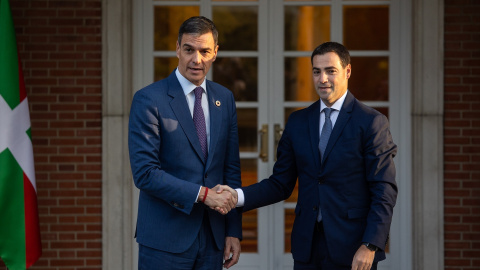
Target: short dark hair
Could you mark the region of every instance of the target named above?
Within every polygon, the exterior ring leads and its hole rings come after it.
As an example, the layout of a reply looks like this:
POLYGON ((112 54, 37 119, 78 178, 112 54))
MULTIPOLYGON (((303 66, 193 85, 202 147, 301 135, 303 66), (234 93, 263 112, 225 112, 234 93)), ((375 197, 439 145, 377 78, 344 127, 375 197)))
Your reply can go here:
POLYGON ((213 22, 209 19, 203 16, 196 16, 190 18, 183 22, 179 29, 178 38, 178 42, 180 46, 183 34, 195 34, 202 35, 208 33, 212 33, 215 45, 215 47, 218 43, 218 32, 213 22))
POLYGON ((313 60, 314 56, 319 55, 323 55, 329 52, 333 52, 337 54, 339 56, 342 67, 345 68, 349 63, 350 65, 350 56, 349 52, 346 47, 339 43, 335 42, 325 42, 317 47, 313 52, 311 58, 311 62, 313 65, 313 60))

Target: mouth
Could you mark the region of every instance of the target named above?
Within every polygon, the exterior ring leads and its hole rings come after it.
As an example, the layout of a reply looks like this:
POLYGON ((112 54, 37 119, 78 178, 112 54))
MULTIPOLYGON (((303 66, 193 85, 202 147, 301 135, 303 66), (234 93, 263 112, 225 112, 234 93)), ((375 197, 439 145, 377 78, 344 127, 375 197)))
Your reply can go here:
POLYGON ((203 68, 199 68, 189 67, 187 68, 194 73, 196 73, 203 72, 203 68))

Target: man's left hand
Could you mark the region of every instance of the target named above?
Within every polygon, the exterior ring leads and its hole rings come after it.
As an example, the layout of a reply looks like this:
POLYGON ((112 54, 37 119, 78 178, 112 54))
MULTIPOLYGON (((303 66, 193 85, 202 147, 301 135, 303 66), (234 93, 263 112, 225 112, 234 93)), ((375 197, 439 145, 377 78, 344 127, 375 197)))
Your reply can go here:
POLYGON ((227 236, 225 240, 224 259, 225 261, 223 266, 228 269, 229 268, 234 265, 238 263, 241 249, 240 242, 239 238, 233 237, 229 237, 227 236))
POLYGON ((352 266, 352 270, 370 270, 372 266, 375 255, 375 251, 373 251, 369 250, 366 246, 362 244, 355 254, 353 259, 352 266))

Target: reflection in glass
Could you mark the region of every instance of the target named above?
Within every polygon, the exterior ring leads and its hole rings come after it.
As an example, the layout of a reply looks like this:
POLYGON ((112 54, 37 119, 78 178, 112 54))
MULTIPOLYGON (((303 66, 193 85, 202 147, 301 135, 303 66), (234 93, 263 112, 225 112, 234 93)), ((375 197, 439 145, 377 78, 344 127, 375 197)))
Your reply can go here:
POLYGON ((238 128, 239 138, 240 152, 257 152, 257 110, 255 107, 250 109, 237 109, 237 114, 238 128))
POLYGON ((218 57, 212 66, 213 70, 213 81, 214 81, 228 88, 234 93, 235 101, 257 101, 257 58, 233 57, 218 57))
POLYGON ((176 48, 176 43, 178 39, 178 31, 181 24, 187 19, 193 16, 199 16, 199 6, 155 6, 154 13, 154 51, 174 51, 176 48))
MULTIPOLYGON (((258 251, 258 225, 257 210, 254 210, 243 213, 243 217, 242 228, 243 229, 242 252, 254 252, 254 253, 258 251)), ((241 159, 241 165, 242 173, 241 171, 242 186, 248 186, 257 182, 257 159, 241 159)))
POLYGON ((388 6, 344 6, 343 10, 344 16, 343 31, 344 39, 343 44, 350 50, 389 50, 389 10, 388 6))
POLYGON ((223 50, 256 51, 258 47, 258 7, 238 6, 213 6, 213 20, 219 32, 219 49, 223 50))
POLYGON ((154 81, 157 81, 165 78, 169 76, 171 72, 173 72, 178 65, 178 58, 176 57, 155 57, 154 60, 154 81))
POLYGON ((330 40, 330 6, 285 6, 285 32, 284 39, 286 51, 312 51, 320 44, 330 40))
POLYGON ((284 252, 286 253, 290 253, 291 251, 291 234, 293 226, 293 223, 295 218, 295 214, 294 209, 285 209, 285 228, 284 237, 285 241, 284 252))
POLYGON ((310 57, 285 57, 285 72, 284 76, 285 84, 285 101, 314 101, 318 100, 318 96, 314 88, 312 74, 312 67, 310 57))
POLYGON ((388 93, 389 85, 389 66, 388 57, 351 57, 352 73, 348 83, 348 88, 354 95, 358 99, 362 101, 388 101, 389 99, 388 93))

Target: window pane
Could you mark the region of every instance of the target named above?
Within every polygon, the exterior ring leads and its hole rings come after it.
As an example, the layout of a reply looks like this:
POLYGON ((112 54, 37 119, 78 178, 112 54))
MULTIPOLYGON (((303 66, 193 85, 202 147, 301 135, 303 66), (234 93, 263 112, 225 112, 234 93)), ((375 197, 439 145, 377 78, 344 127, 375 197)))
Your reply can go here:
POLYGON ((154 60, 154 81, 157 81, 165 78, 169 76, 172 71, 178 66, 178 58, 176 57, 156 57, 154 60))
POLYGON ((285 101, 315 101, 319 98, 314 88, 313 84, 312 71, 312 67, 310 57, 285 57, 285 72, 284 76, 285 82, 285 101))
POLYGON ((217 57, 217 58, 213 65, 213 81, 214 81, 230 89, 234 94, 236 101, 257 101, 258 92, 257 81, 257 58, 225 57, 217 57))
POLYGON ((187 19, 193 16, 199 16, 199 6, 155 6, 154 13, 154 50, 157 51, 165 50, 174 51, 176 48, 176 42, 178 38, 178 31, 181 24, 187 19))
POLYGON ((285 34, 284 38, 285 46, 285 50, 300 51, 313 51, 316 47, 322 43, 330 40, 330 6, 285 6, 285 34))
POLYGON ((344 6, 343 10, 344 16, 343 33, 344 31, 344 45, 350 50, 389 50, 389 10, 388 6, 344 6))
POLYGON ((362 101, 389 101, 388 91, 389 85, 388 70, 389 68, 388 57, 352 57, 351 60, 352 70, 352 74, 349 80, 348 89, 354 94, 356 98, 362 101))
POLYGON ((257 109, 237 109, 237 116, 239 135, 239 143, 241 152, 256 152, 257 150, 257 109))
POLYGON ((295 215, 294 209, 285 209, 285 235, 284 233, 285 243, 284 252, 286 253, 290 253, 291 251, 291 234, 293 226, 295 215))
POLYGON ((232 6, 213 6, 213 20, 219 33, 219 50, 225 50, 252 51, 256 51, 258 47, 258 7, 232 6))
MULTIPOLYGON (((243 217, 242 228, 243 229, 242 252, 254 252, 254 253, 258 251, 258 225, 257 210, 247 211, 248 212, 243 213, 243 217)), ((242 186, 248 186, 257 182, 258 181, 257 170, 257 159, 241 159, 241 165, 242 173, 241 171, 242 186)))

